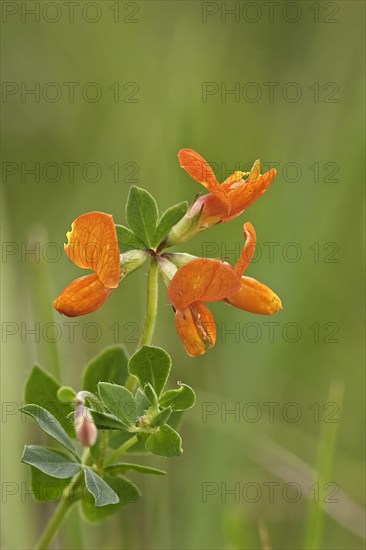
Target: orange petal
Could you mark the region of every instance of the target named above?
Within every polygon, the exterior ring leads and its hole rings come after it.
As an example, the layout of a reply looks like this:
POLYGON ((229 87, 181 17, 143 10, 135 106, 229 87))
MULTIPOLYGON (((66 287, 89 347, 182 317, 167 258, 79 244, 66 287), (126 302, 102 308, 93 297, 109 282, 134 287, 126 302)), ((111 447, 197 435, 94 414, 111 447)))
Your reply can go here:
POLYGON ((89 268, 95 271, 104 285, 109 288, 117 288, 120 278, 120 259, 119 250, 115 226, 112 215, 101 212, 90 212, 80 216, 73 222, 71 231, 67 233, 68 243, 64 248, 67 255, 75 264, 82 268, 89 268))
POLYGON ((240 278, 230 265, 219 260, 203 258, 198 258, 179 268, 172 280, 168 288, 168 297, 171 304, 177 309, 183 310, 193 303, 199 301, 208 302, 221 299, 238 290, 240 286, 240 278))
POLYGON ((99 308, 109 297, 113 290, 104 286, 96 274, 92 274, 77 279, 68 285, 62 292, 56 300, 54 300, 53 305, 58 312, 69 317, 81 316, 92 312, 99 308))
POLYGON ((234 269, 237 275, 241 276, 246 269, 250 262, 253 256, 255 250, 256 244, 256 234, 255 230, 253 226, 250 222, 246 222, 243 227, 243 232, 246 240, 238 261, 234 269))
POLYGON ((207 306, 200 302, 196 302, 189 307, 183 310, 177 310, 175 315, 176 329, 189 356, 203 355, 208 347, 213 347, 216 340, 216 327, 213 315, 207 306))
POLYGON ((178 157, 181 167, 185 169, 188 174, 194 179, 203 185, 210 191, 228 207, 229 203, 225 191, 218 182, 213 171, 207 162, 198 153, 191 149, 187 148, 179 150, 178 157))
POLYGON ((280 298, 268 287, 262 283, 250 277, 241 277, 241 289, 225 298, 225 302, 238 308, 252 313, 268 315, 276 313, 282 308, 282 304, 280 298))
POLYGON ((228 187, 224 181, 225 188, 230 204, 230 213, 222 221, 227 222, 235 218, 262 195, 270 185, 274 179, 277 173, 276 169, 272 169, 255 179, 251 179, 257 171, 255 168, 257 160, 250 175, 246 180, 242 180, 233 184, 231 182, 228 187))

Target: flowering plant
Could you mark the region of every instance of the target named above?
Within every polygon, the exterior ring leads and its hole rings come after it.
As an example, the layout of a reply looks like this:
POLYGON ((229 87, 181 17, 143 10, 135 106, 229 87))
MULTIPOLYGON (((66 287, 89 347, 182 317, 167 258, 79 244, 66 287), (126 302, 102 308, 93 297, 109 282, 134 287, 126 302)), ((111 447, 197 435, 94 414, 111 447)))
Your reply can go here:
POLYGON ((171 358, 164 349, 152 345, 158 305, 158 278, 159 272, 167 288, 167 295, 174 312, 177 332, 189 356, 202 355, 216 343, 216 327, 212 312, 206 304, 218 300, 248 312, 267 315, 277 313, 282 306, 279 297, 266 285, 243 274, 249 266, 255 249, 256 233, 252 223, 246 222, 243 227, 244 245, 235 267, 220 259, 198 258, 186 253, 166 251, 169 247, 183 243, 215 224, 233 220, 266 191, 277 173, 273 168, 261 176, 259 160, 255 162, 250 172, 236 171, 220 185, 208 163, 192 149, 182 149, 178 156, 181 166, 210 192, 195 200, 191 206, 184 202, 174 205, 160 215, 155 199, 144 189, 131 187, 126 206, 127 227, 115 223, 111 215, 101 212, 89 212, 77 217, 67 235, 66 254, 78 267, 94 271, 71 282, 54 301, 53 305, 59 313, 71 317, 86 315, 101 307, 128 275, 148 262, 147 307, 144 326, 136 352, 129 358, 122 347, 116 346, 105 349, 85 367, 80 390, 61 386, 43 369, 35 366, 26 383, 24 413, 34 418, 42 430, 56 442, 57 447, 25 446, 22 461, 31 466, 32 486, 38 501, 60 501, 38 544, 38 548, 47 548, 67 512, 74 503, 80 502, 84 517, 91 522, 101 521, 127 504, 135 502, 141 497, 138 487, 124 475, 129 471, 164 476, 164 471, 131 462, 122 462, 120 457, 131 452, 148 453, 168 457, 179 457, 182 453, 182 442, 179 430, 183 413, 195 405, 195 394, 192 388, 180 382, 178 388, 166 389, 172 364, 171 358))

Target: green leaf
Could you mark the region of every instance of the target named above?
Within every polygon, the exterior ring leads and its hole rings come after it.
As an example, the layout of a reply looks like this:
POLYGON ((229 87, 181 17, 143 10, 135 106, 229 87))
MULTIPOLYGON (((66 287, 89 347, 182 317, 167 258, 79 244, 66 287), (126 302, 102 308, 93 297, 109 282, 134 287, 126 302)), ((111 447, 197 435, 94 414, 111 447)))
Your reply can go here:
POLYGON ((24 405, 20 410, 35 419, 43 431, 45 432, 56 440, 68 450, 79 460, 79 456, 72 442, 63 428, 56 418, 47 410, 35 404, 24 405))
POLYGON ((147 383, 144 388, 144 393, 149 402, 153 407, 157 409, 158 407, 158 398, 154 389, 150 383, 147 383))
POLYGON ((137 414, 137 406, 134 398, 131 392, 123 386, 118 385, 105 382, 100 382, 98 385, 99 394, 106 408, 114 415, 118 417, 123 423, 130 426, 136 424, 137 414))
POLYGON ((148 246, 153 246, 158 216, 158 209, 155 199, 146 190, 132 185, 128 196, 126 208, 126 217, 129 225, 136 235, 148 246))
POLYGON ((80 463, 75 462, 63 454, 49 449, 45 447, 34 445, 25 446, 21 461, 34 467, 40 470, 44 473, 52 477, 64 479, 72 477, 79 472, 81 467, 80 463))
POLYGON ((164 475, 167 473, 164 471, 159 469, 146 466, 138 464, 128 463, 117 463, 112 465, 105 468, 105 471, 112 475, 117 475, 132 470, 141 473, 159 475, 164 475))
POLYGON ((150 403, 141 389, 142 388, 138 388, 135 395, 135 399, 137 407, 137 416, 143 416, 150 406, 150 403))
POLYGON ((58 383, 53 377, 38 366, 34 366, 27 379, 25 385, 25 404, 31 404, 35 403, 47 410, 56 417, 70 437, 75 435, 73 426, 66 417, 73 409, 70 404, 62 403, 58 400, 57 393, 60 387, 58 383))
POLYGON ((137 250, 147 248, 143 241, 140 240, 135 234, 135 233, 125 226, 116 224, 115 224, 117 236, 119 249, 121 254, 133 250, 137 250))
POLYGON ((158 432, 149 436, 146 442, 146 449, 153 454, 161 456, 172 457, 179 456, 184 452, 181 446, 182 442, 180 435, 172 428, 166 424, 161 426, 158 432))
POLYGON ((97 392, 97 386, 100 381, 105 381, 123 385, 127 379, 128 373, 127 365, 128 361, 128 357, 125 350, 122 346, 112 346, 104 350, 99 354, 85 367, 83 375, 83 389, 95 393, 97 392))
POLYGON ((180 384, 180 389, 170 390, 166 391, 161 397, 159 401, 159 405, 164 408, 169 406, 175 411, 181 411, 189 409, 193 407, 195 403, 196 399, 195 393, 191 387, 184 384, 180 384))
POLYGON ((173 411, 167 422, 167 424, 176 430, 177 430, 181 427, 183 420, 183 416, 184 412, 182 411, 173 411))
POLYGON ((93 409, 89 409, 92 416, 95 424, 98 429, 119 430, 128 430, 128 425, 124 424, 119 418, 112 414, 102 413, 93 409))
POLYGON ((31 465, 31 483, 32 493, 36 501, 43 502, 57 502, 61 497, 65 488, 69 485, 71 478, 65 479, 56 478, 49 476, 31 465))
POLYGON ((115 491, 97 474, 92 470, 88 467, 85 467, 84 473, 85 477, 85 483, 88 490, 94 497, 94 506, 99 507, 105 506, 111 504, 116 504, 119 502, 119 498, 115 491))
POLYGON ((157 427, 167 423, 168 420, 172 412, 172 411, 171 407, 166 407, 168 408, 163 409, 160 413, 155 416, 150 423, 151 428, 152 427, 157 427))
POLYGON ((168 379, 171 366, 171 358, 162 348, 143 345, 130 359, 128 365, 129 372, 138 378, 141 386, 144 387, 146 383, 150 383, 159 397, 168 379))
POLYGON ((159 221, 156 231, 154 245, 156 246, 160 244, 165 238, 168 234, 171 228, 179 222, 182 217, 186 214, 188 208, 188 204, 186 201, 177 204, 167 209, 164 213, 159 221))
POLYGON ((118 504, 112 504, 101 507, 95 507, 89 500, 85 499, 82 500, 82 512, 87 521, 94 523, 99 522, 112 515, 120 511, 125 506, 129 504, 136 503, 139 499, 141 495, 139 490, 135 484, 128 480, 122 477, 114 477, 106 475, 105 480, 119 498, 118 504))

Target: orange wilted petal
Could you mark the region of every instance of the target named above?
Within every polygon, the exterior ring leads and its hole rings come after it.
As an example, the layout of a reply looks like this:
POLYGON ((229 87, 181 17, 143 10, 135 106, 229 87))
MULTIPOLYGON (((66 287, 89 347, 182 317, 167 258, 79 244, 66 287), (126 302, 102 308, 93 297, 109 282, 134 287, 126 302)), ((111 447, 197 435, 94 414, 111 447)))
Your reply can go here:
POLYGON ((253 256, 255 250, 256 244, 256 234, 255 230, 253 226, 250 222, 246 222, 243 227, 243 232, 246 240, 238 261, 234 268, 235 271, 240 277, 246 269, 250 262, 253 256))
POLYGON ((58 312, 69 317, 74 317, 84 315, 92 312, 99 308, 109 297, 113 289, 105 287, 96 274, 92 274, 77 279, 70 283, 63 291, 53 303, 53 305, 58 312))
POLYGON ((182 310, 177 310, 175 316, 176 328, 187 352, 191 356, 201 355, 205 353, 207 347, 213 347, 216 340, 216 328, 213 315, 209 308, 200 302, 196 302, 189 307, 182 310))
POLYGON ((198 301, 207 302, 221 299, 231 294, 240 288, 240 278, 230 265, 219 260, 203 258, 198 258, 179 268, 172 280, 168 288, 168 297, 171 304, 177 309, 183 310, 193 303, 198 301))
POLYGON ((178 157, 181 167, 185 169, 188 174, 194 179, 203 185, 228 207, 229 203, 225 191, 218 182, 213 171, 205 159, 192 149, 186 148, 179 151, 178 157))
POLYGON ((89 268, 95 271, 104 285, 109 288, 117 288, 120 278, 120 261, 119 250, 115 226, 112 215, 101 212, 90 212, 80 216, 73 222, 71 231, 67 233, 68 243, 64 248, 67 255, 75 264, 82 268, 89 268))
POLYGON ((240 290, 225 298, 225 302, 238 308, 251 313, 270 315, 276 313, 282 308, 282 304, 280 298, 268 287, 262 283, 250 277, 242 277, 240 290))

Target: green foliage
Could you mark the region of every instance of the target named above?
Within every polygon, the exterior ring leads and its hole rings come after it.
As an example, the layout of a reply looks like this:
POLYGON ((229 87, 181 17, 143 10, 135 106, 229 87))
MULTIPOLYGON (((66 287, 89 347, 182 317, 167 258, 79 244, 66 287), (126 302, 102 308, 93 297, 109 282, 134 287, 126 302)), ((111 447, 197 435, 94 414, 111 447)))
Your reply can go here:
POLYGON ((75 389, 74 391, 72 387, 63 386, 58 389, 57 393, 57 397, 60 402, 63 403, 71 404, 74 400, 76 396, 76 394, 75 389))
POLYGON ((133 250, 137 250, 146 248, 145 243, 137 237, 133 231, 125 226, 116 224, 115 224, 117 236, 119 249, 121 254, 133 250))
POLYGON ((43 502, 55 502, 60 499, 65 488, 70 484, 71 478, 67 478, 65 479, 52 477, 46 474, 37 468, 31 466, 31 483, 32 493, 36 501, 43 502))
POLYGON ((195 393, 191 387, 184 384, 180 384, 180 388, 176 390, 169 390, 164 393, 159 400, 159 406, 164 407, 170 406, 174 411, 183 411, 191 408, 194 406, 196 399, 195 393))
POLYGON ((150 427, 158 427, 164 424, 166 424, 172 412, 172 411, 171 407, 167 407, 154 416, 150 422, 150 427))
POLYGON ((98 383, 101 381, 105 381, 122 385, 124 384, 128 375, 127 362, 128 364, 128 357, 124 348, 117 345, 105 349, 93 359, 85 368, 83 374, 83 389, 95 393, 97 392, 98 383))
POLYGON ((81 503, 83 515, 89 522, 96 523, 102 521, 108 517, 118 512, 126 505, 135 503, 139 500, 141 493, 135 484, 128 480, 122 477, 114 477, 106 475, 105 478, 107 486, 111 489, 118 499, 118 503, 112 504, 106 504, 101 507, 97 507, 88 499, 84 498, 81 503))
POLYGON ((138 464, 128 463, 116 463, 105 468, 106 472, 111 475, 115 475, 127 472, 128 471, 136 471, 140 473, 149 474, 160 475, 164 475, 167 473, 164 471, 159 469, 146 466, 138 464))
POLYGON ((137 417, 137 406, 134 397, 128 389, 122 386, 105 382, 100 382, 98 385, 99 394, 105 406, 109 411, 120 419, 126 426, 132 426, 135 424, 137 417))
POLYGON ((74 435, 73 427, 67 419, 67 415, 73 410, 69 403, 61 402, 58 398, 58 393, 60 386, 56 380, 48 373, 38 366, 36 364, 32 369, 25 383, 25 388, 24 395, 26 404, 36 404, 52 413, 59 421, 65 430, 70 436, 74 435))
POLYGON ((128 425, 122 422, 119 418, 112 414, 106 413, 102 413, 93 409, 89 409, 92 415, 94 422, 98 429, 117 430, 128 430, 128 425))
POLYGON ((164 239, 168 234, 170 230, 175 224, 179 222, 182 217, 186 214, 188 207, 188 202, 181 202, 167 209, 164 213, 159 221, 156 231, 154 241, 155 247, 162 243, 164 239))
POLYGON ((93 495, 94 499, 94 506, 99 507, 105 506, 111 504, 116 504, 119 502, 119 498, 115 491, 97 474, 90 468, 86 467, 84 470, 84 477, 86 486, 89 492, 93 495))
POLYGON ((129 359, 128 367, 130 374, 137 377, 142 387, 143 387, 148 383, 150 383, 159 397, 167 381, 171 367, 171 358, 162 348, 144 345, 129 359))
POLYGON ((149 436, 146 442, 146 449, 153 454, 160 455, 158 456, 173 457, 180 456, 183 452, 182 446, 182 441, 180 435, 172 428, 168 425, 164 425, 160 427, 158 432, 149 436))
POLYGON ((37 422, 43 431, 52 437, 68 450, 79 460, 79 456, 71 440, 62 426, 54 416, 47 410, 35 404, 24 405, 20 410, 26 414, 33 417, 37 422))
POLYGON ((146 190, 132 185, 128 196, 126 208, 126 217, 130 227, 138 238, 142 240, 145 245, 149 247, 154 246, 154 242, 158 217, 158 209, 155 199, 146 190))
POLYGON ((25 446, 21 461, 35 467, 44 473, 55 478, 65 479, 73 476, 80 471, 81 466, 79 462, 73 462, 70 458, 59 452, 37 445, 32 445, 28 446, 25 446))

